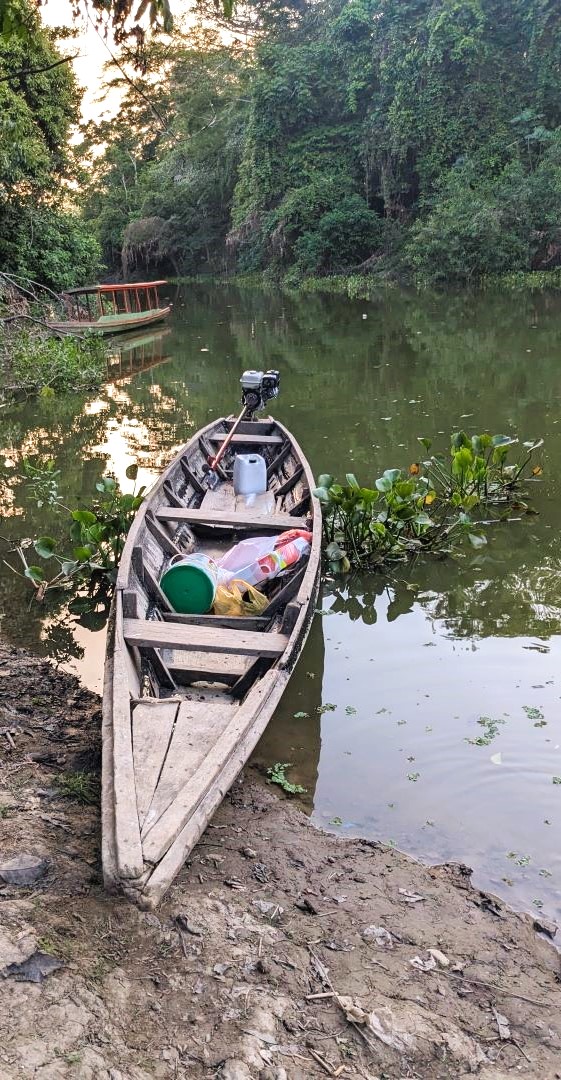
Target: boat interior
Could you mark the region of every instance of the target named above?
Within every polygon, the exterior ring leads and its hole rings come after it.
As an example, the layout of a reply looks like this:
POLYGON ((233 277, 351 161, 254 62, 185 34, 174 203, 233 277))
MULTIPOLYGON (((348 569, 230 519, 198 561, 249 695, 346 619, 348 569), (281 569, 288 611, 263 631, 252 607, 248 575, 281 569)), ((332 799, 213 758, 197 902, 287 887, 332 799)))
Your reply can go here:
POLYGON ((207 466, 230 431, 234 419, 222 420, 201 432, 167 472, 141 512, 128 559, 122 562, 119 585, 133 710, 139 719, 144 710, 134 706, 170 698, 170 724, 181 702, 205 703, 203 722, 208 735, 209 712, 215 712, 222 724, 255 684, 282 656, 301 608, 296 599, 309 563, 305 559, 261 587, 269 603, 260 616, 187 615, 174 613, 158 582, 174 556, 199 551, 218 560, 237 542, 251 536, 280 533, 293 528, 310 528, 312 507, 306 470, 285 430, 273 420, 245 421, 238 425, 230 445, 216 471, 219 483, 211 490, 206 481, 207 466), (268 491, 262 496, 235 496, 232 475, 235 453, 259 452, 266 460, 268 491))

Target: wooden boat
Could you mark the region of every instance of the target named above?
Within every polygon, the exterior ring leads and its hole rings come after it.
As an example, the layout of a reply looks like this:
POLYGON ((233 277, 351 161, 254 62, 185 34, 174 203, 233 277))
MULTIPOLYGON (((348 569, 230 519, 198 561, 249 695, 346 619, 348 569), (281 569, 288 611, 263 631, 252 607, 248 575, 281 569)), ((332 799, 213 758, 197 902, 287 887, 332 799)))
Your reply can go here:
POLYGON ((106 888, 120 890, 142 907, 154 907, 169 886, 258 741, 278 703, 306 639, 317 598, 321 540, 321 515, 309 466, 293 437, 274 419, 240 422, 220 466, 218 487, 208 491, 204 469, 233 426, 233 418, 215 421, 192 438, 162 475, 136 517, 126 543, 118 576, 107 655, 103 707, 102 855, 106 888), (313 539, 309 558, 267 586, 269 603, 261 617, 174 614, 158 583, 172 556, 196 549, 218 558, 234 543, 250 535, 275 534, 295 527, 312 529, 313 539), (274 510, 269 496, 259 496, 250 510, 234 493, 231 474, 234 452, 259 451, 267 461, 269 490, 274 492, 274 510))
POLYGON ((53 330, 80 333, 89 330, 104 334, 114 334, 137 329, 156 323, 164 319, 171 312, 171 305, 162 306, 159 295, 159 288, 168 283, 165 280, 141 283, 116 285, 98 285, 70 290, 64 294, 62 298, 68 317, 61 321, 50 321, 49 325, 53 330))

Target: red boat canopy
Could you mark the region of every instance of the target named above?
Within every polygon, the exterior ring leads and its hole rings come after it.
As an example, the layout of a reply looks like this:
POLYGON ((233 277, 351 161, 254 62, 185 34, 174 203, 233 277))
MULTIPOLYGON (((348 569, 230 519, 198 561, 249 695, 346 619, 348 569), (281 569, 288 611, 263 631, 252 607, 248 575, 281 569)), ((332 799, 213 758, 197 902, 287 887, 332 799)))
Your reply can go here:
POLYGON ((165 280, 159 280, 157 281, 143 282, 128 284, 105 284, 71 289, 67 290, 67 294, 74 295, 92 293, 129 291, 134 290, 159 287, 169 283, 165 280))

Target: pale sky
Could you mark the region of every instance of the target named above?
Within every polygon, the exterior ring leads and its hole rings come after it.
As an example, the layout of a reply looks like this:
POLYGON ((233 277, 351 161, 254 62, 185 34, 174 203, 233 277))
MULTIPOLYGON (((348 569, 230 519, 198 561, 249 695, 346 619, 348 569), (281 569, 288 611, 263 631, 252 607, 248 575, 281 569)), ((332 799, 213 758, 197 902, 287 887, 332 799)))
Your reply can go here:
MULTIPOLYGON (((115 91, 110 92, 103 103, 99 102, 101 91, 100 87, 103 75, 103 65, 111 58, 101 36, 98 34, 85 15, 81 15, 77 20, 73 21, 71 0, 46 0, 39 10, 44 24, 51 26, 65 26, 74 25, 79 32, 76 38, 60 43, 61 52, 80 53, 79 57, 72 63, 79 82, 85 91, 82 102, 82 115, 84 120, 99 119, 115 115, 118 111, 120 95, 115 91)), ((109 37, 108 43, 113 50, 112 42, 109 37)))

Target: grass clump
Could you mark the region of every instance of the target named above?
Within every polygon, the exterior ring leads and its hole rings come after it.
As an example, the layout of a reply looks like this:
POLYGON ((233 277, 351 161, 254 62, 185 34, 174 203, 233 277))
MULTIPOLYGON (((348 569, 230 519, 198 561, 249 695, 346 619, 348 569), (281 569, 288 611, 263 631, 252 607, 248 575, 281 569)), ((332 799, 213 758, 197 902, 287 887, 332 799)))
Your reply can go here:
POLYGON ((99 799, 99 788, 97 776, 93 773, 83 772, 78 772, 62 774, 57 781, 60 792, 66 797, 71 798, 84 805, 94 805, 98 803, 99 799))

